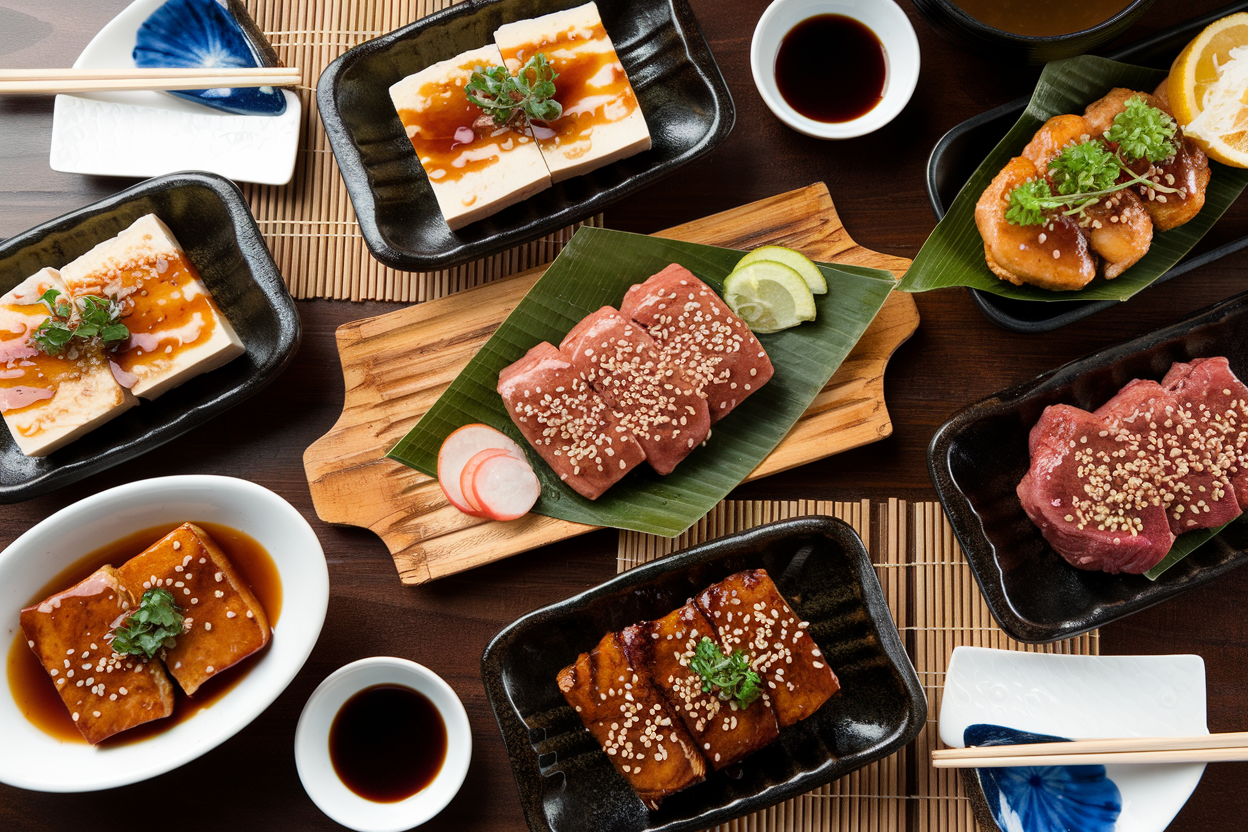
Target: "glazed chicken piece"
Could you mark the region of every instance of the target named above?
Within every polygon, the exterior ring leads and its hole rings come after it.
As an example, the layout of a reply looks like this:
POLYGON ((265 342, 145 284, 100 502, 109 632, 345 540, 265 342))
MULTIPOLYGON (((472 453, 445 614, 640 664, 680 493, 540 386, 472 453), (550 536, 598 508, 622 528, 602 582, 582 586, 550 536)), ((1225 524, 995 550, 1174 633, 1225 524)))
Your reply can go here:
POLYGON ((1021 155, 1031 161, 1042 172, 1047 172, 1048 163, 1057 156, 1068 146, 1087 141, 1094 135, 1088 122, 1082 117, 1075 115, 1059 115, 1048 120, 1036 133, 1024 149, 1021 155))
POLYGON ((1030 159, 1020 156, 1012 159, 995 178, 979 199, 975 211, 975 221, 985 245, 985 257, 990 270, 1000 278, 1016 285, 1030 284, 1053 291, 1071 291, 1083 288, 1096 274, 1096 264, 1085 236, 1072 218, 1056 215, 1042 226, 1016 226, 1006 220, 1005 213, 1009 205, 1009 195, 1018 185, 1042 175, 1030 159))

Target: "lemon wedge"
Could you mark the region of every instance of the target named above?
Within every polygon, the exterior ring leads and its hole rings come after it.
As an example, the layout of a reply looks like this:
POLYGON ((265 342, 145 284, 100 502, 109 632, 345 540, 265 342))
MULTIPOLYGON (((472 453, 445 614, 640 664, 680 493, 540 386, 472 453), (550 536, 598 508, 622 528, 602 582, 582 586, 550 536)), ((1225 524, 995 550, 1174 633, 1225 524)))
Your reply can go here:
POLYGON ((724 301, 756 333, 764 334, 777 332, 816 318, 816 310, 813 293, 799 272, 785 264, 769 260, 762 260, 737 267, 726 279, 724 285, 724 301))
POLYGON ((790 267, 800 274, 814 294, 825 294, 828 290, 826 280, 814 262, 804 255, 792 249, 780 246, 762 246, 746 254, 736 265, 737 269, 749 264, 765 260, 778 262, 790 267))
POLYGON ((1185 48, 1173 66, 1167 84, 1166 93, 1175 116, 1185 133, 1213 159, 1235 167, 1248 168, 1248 105, 1244 100, 1248 91, 1248 13, 1240 12, 1212 23, 1185 48))

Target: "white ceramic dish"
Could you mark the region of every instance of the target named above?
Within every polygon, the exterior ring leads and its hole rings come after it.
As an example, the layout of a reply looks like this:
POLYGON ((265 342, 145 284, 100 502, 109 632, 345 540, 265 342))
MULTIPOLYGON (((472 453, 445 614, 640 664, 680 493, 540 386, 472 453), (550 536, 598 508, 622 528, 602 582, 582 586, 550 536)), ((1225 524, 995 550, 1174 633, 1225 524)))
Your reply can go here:
MULTIPOLYGON (((939 718, 939 736, 947 747, 964 747, 963 733, 970 724, 987 723, 1029 732, 1075 739, 1140 736, 1190 736, 1207 734, 1204 662, 1199 656, 1075 656, 957 647, 947 671, 939 718)), ((1189 798, 1204 772, 1204 764, 1106 766, 1106 776, 1116 784, 1121 795, 1122 810, 1115 828, 1123 832, 1162 832, 1189 798)))
POLYGON ((283 605, 269 646, 245 677, 217 702, 191 718, 141 742, 98 748, 83 743, 61 742, 29 722, 17 706, 8 683, 0 687, 0 782, 23 788, 51 792, 79 792, 110 788, 142 781, 171 770, 206 753, 245 727, 274 701, 296 675, 313 649, 325 618, 329 594, 328 573, 322 549, 314 531, 294 507, 273 492, 247 481, 226 477, 199 475, 148 479, 107 490, 70 505, 31 528, 0 554, 0 617, 6 657, 14 636, 20 637, 19 612, 48 581, 91 551, 141 529, 190 521, 219 523, 245 532, 265 547, 276 565, 282 585, 283 605))
MULTIPOLYGON (((155 91, 59 95, 55 98, 50 165, 56 171, 85 174, 148 177, 186 170, 205 170, 239 181, 278 185, 291 181, 299 141, 301 106, 298 97, 284 89, 288 109, 277 117, 232 115, 155 91)), ((139 26, 165 0, 135 0, 92 39, 74 64, 75 68, 135 68, 132 55, 139 26)))
POLYGON ((847 139, 867 134, 881 128, 898 115, 911 98, 919 77, 920 55, 918 39, 906 13, 892 0, 774 0, 763 13, 754 31, 750 55, 751 68, 755 84, 766 106, 785 124, 803 134, 822 139, 847 139), (871 111, 856 119, 838 123, 825 123, 803 116, 790 106, 780 94, 775 78, 775 63, 782 39, 799 23, 811 17, 826 14, 844 15, 861 22, 874 32, 884 47, 886 64, 884 91, 880 102, 871 111))
POLYGON ((372 657, 353 662, 334 672, 318 686, 303 709, 295 735, 295 756, 298 773, 305 790, 320 809, 338 823, 361 832, 400 832, 425 823, 446 807, 459 790, 467 774, 472 750, 471 729, 465 709, 452 688, 439 676, 421 665, 404 659, 389 657, 372 657), (403 685, 424 694, 435 706, 443 719, 447 734, 447 753, 441 769, 429 786, 407 799, 392 803, 373 802, 357 795, 344 785, 335 772, 329 757, 329 731, 335 717, 347 699, 363 689, 382 684, 403 685))

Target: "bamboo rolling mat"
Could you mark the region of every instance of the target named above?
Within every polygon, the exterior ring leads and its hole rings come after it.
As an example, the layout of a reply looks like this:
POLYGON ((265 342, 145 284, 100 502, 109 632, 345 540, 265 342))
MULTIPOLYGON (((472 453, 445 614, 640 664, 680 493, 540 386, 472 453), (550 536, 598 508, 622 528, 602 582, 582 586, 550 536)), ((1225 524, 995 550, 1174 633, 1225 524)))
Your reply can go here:
POLYGON ((304 111, 293 181, 284 186, 243 184, 243 191, 278 267, 294 297, 419 302, 443 296, 551 262, 580 225, 602 226, 601 215, 497 255, 447 270, 432 272, 404 272, 385 267, 372 257, 360 234, 355 214, 316 107, 315 86, 324 68, 346 50, 453 4, 448 0, 246 0, 246 7, 285 65, 300 67, 303 82, 295 89, 304 111))
POLYGON ((665 539, 633 532, 620 533, 617 565, 619 572, 699 543, 758 525, 809 514, 831 515, 849 523, 866 543, 890 609, 929 699, 927 724, 911 746, 828 785, 758 813, 718 827, 717 832, 888 832, 905 829, 923 832, 969 832, 977 827, 956 770, 933 770, 929 754, 937 745, 937 723, 945 670, 955 646, 968 645, 1006 649, 1077 654, 1099 654, 1097 633, 1047 645, 1024 645, 1010 639, 995 624, 939 504, 891 499, 883 502, 767 501, 725 501, 679 538, 665 539))

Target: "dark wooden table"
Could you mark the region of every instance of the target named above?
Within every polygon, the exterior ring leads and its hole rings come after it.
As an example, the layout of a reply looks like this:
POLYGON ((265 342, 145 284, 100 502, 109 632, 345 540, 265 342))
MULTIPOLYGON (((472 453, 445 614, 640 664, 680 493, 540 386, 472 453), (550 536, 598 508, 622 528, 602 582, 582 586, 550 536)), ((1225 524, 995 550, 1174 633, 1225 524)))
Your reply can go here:
MULTIPOLYGON (((190 829, 335 829, 307 797, 298 781, 292 752, 294 729, 303 704, 321 679, 341 665, 365 656, 392 655, 415 659, 443 675, 463 698, 474 730, 474 755, 465 788, 429 829, 520 831, 525 827, 503 745, 478 676, 480 654, 493 633, 522 614, 587 588, 615 574, 615 533, 599 532, 414 589, 402 588, 383 544, 367 531, 326 526, 314 514, 302 468, 302 451, 334 424, 344 401, 333 332, 343 322, 390 311, 394 304, 301 301, 304 337, 297 359, 281 378, 254 398, 153 454, 35 500, 0 507, 0 547, 54 511, 87 495, 136 479, 183 472, 243 476, 282 494, 309 519, 324 545, 332 582, 329 612, 318 645, 298 678, 260 718, 223 745, 173 773, 105 795, 48 795, 0 786, 0 830, 132 828, 147 824, 190 829)), ((936 34, 905 1, 921 41, 923 71, 912 101, 894 122, 870 137, 841 142, 811 140, 786 129, 766 110, 750 79, 749 39, 766 0, 691 0, 738 107, 736 128, 717 152, 606 212, 608 226, 646 233, 819 180, 826 182, 852 237, 871 249, 913 258, 935 223, 923 185, 928 152, 944 132, 968 117, 1029 92, 1037 69, 996 64, 957 50, 936 34)), ((1157 328, 1248 287, 1248 260, 1234 255, 1064 330, 1034 337, 1007 333, 986 322, 962 289, 917 295, 923 324, 890 364, 885 389, 895 435, 882 442, 740 488, 733 496, 750 499, 934 498, 925 463, 925 448, 935 428, 964 405, 1087 353, 1157 328)), ((1206 660, 1210 730, 1245 730, 1248 693, 1243 674, 1248 625, 1239 603, 1248 593, 1246 570, 1101 630, 1103 653, 1197 653, 1206 660)), ((129 180, 59 174, 48 169, 52 98, 0 98, 0 239, 133 184, 129 180)), ((68 66, 95 32, 125 5, 127 0, 8 0, 0 9, 0 67, 68 66)), ((1212 765, 1171 829, 1236 828, 1248 814, 1244 764, 1212 765)), ((1219 4, 1206 0, 1161 0, 1122 41, 1135 40, 1219 4)), ((1213 233, 1226 240, 1248 232, 1248 205, 1240 201, 1213 233)), ((12 634, 0 632, 6 651, 12 634)))

